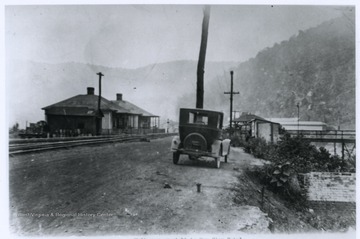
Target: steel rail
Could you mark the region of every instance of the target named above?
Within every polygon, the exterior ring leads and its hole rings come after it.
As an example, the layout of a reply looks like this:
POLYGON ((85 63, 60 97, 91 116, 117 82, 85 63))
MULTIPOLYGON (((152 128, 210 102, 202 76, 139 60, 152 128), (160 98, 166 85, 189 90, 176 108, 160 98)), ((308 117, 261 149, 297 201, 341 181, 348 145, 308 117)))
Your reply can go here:
POLYGON ((111 143, 122 142, 126 142, 142 140, 147 141, 150 137, 151 139, 175 135, 173 134, 149 134, 147 135, 121 136, 108 137, 104 138, 73 140, 68 141, 48 142, 31 142, 23 144, 17 144, 9 145, 9 153, 10 155, 27 153, 38 152, 42 151, 60 149, 65 148, 69 148, 77 146, 83 146, 95 144, 111 143))

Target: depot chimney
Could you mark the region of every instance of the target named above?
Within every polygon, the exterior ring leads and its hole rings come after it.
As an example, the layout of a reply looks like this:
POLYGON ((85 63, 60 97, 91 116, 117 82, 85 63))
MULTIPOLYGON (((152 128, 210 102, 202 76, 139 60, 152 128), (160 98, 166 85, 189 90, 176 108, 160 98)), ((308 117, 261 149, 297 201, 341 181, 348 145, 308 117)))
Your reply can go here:
POLYGON ((94 95, 94 87, 87 87, 87 94, 90 95, 94 95))
POLYGON ((118 101, 122 101, 122 94, 118 93, 117 95, 116 93, 116 100, 118 101))

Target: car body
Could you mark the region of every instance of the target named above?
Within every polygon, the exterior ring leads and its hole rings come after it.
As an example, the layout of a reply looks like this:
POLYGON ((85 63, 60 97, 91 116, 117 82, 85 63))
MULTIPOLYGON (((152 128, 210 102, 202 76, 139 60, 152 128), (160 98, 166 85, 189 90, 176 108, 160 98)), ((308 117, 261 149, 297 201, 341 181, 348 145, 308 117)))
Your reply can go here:
POLYGON ((188 155, 190 159, 196 159, 202 157, 211 157, 215 159, 216 168, 220 168, 220 162, 223 157, 226 163, 230 148, 230 139, 222 139, 223 113, 221 112, 201 109, 181 108, 180 110, 179 125, 179 135, 174 137, 172 141, 171 148, 173 152, 173 163, 177 165, 181 154, 188 155))

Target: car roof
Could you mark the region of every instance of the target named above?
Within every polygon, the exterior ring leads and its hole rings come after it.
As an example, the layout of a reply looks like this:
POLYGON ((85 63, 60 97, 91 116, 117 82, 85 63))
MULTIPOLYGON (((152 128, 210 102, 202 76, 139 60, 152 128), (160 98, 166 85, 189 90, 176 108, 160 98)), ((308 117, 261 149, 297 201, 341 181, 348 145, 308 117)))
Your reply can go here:
POLYGON ((219 114, 223 114, 223 112, 219 111, 210 110, 206 110, 198 108, 180 108, 180 111, 194 111, 206 113, 219 114))

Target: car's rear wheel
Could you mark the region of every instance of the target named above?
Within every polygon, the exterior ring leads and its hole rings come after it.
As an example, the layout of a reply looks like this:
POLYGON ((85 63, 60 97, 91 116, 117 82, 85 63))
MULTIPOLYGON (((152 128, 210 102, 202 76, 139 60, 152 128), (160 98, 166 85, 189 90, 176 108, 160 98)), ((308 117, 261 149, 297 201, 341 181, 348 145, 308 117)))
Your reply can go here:
POLYGON ((176 152, 173 152, 173 162, 174 164, 178 164, 179 158, 180 158, 180 154, 177 150, 176 152))

